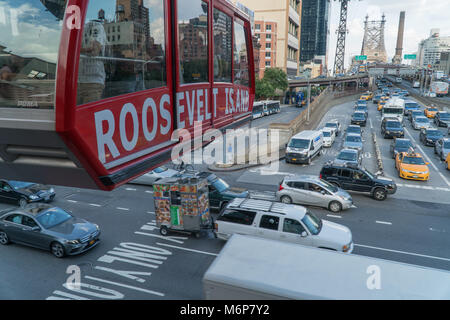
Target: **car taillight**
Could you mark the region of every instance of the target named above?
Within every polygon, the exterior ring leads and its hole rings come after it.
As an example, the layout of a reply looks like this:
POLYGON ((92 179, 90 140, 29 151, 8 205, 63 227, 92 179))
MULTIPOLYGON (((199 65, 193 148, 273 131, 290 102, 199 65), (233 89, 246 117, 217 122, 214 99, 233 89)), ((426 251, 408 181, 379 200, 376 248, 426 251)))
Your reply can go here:
POLYGON ((284 188, 280 183, 279 187, 279 191, 283 190, 284 188))
POLYGON ((321 175, 320 173, 319 178, 322 179, 322 174, 321 175))
POLYGON ((218 231, 218 224, 216 223, 214 223, 214 227, 215 231, 218 231))

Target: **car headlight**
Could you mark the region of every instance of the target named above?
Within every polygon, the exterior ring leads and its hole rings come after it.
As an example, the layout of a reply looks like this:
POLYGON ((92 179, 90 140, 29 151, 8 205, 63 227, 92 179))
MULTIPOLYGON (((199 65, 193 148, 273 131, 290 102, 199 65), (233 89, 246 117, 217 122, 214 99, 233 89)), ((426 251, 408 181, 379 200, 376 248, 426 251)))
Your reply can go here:
POLYGON ((345 244, 342 248, 342 251, 345 252, 349 251, 351 247, 351 243, 350 243, 346 245, 345 244))
POLYGON ((99 230, 99 226, 96 224, 93 225, 95 226, 97 230, 99 230))
POLYGON ((39 196, 35 195, 31 195, 28 197, 32 200, 36 200, 39 199, 39 196))
POLYGON ((69 244, 75 245, 81 243, 77 240, 67 240, 66 243, 69 244))

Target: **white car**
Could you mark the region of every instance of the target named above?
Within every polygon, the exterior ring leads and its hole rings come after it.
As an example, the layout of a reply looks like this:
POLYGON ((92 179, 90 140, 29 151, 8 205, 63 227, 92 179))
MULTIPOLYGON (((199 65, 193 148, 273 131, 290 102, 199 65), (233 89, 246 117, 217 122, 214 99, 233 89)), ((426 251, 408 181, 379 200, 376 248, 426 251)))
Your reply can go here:
POLYGON ((174 176, 180 173, 179 172, 179 171, 165 167, 166 166, 161 166, 129 182, 131 184, 152 185, 157 181, 163 178, 173 177, 174 176))
POLYGON ((219 239, 227 240, 234 234, 249 235, 269 239, 293 243, 343 252, 347 253, 351 253, 353 249, 352 234, 350 230, 345 226, 321 219, 317 217, 302 206, 269 201, 243 198, 236 198, 228 204, 215 221, 215 234, 219 239))
POLYGON ((412 121, 412 125, 415 130, 419 130, 423 128, 429 128, 431 127, 431 123, 429 119, 427 117, 423 116, 415 116, 412 121))
POLYGON ((324 147, 331 147, 334 142, 336 137, 335 130, 334 130, 331 128, 324 128, 321 130, 323 134, 323 143, 324 147))
POLYGON ((419 88, 420 87, 420 83, 417 81, 416 80, 413 84, 413 88, 419 88))

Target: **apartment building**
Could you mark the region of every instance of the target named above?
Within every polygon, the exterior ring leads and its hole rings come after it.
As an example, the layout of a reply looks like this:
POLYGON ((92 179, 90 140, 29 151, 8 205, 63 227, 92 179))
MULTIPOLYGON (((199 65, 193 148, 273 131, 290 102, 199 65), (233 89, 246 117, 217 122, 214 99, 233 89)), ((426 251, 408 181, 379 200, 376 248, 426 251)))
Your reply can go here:
POLYGON ((299 67, 300 38, 301 12, 301 0, 234 0, 235 3, 241 3, 255 12, 255 35, 259 34, 260 41, 265 41, 261 48, 264 52, 264 58, 261 58, 260 65, 264 63, 264 68, 269 67, 278 67, 285 71, 290 78, 298 75, 299 67), (266 30, 266 25, 273 29, 276 24, 276 29, 266 30), (258 32, 257 27, 258 23, 260 28, 258 32), (269 38, 265 37, 270 34, 269 38))
POLYGON ((259 76, 260 80, 264 75, 264 73, 267 68, 276 67, 277 45, 277 23, 273 21, 262 21, 256 20, 254 33, 259 42, 260 47, 259 52, 255 52, 255 56, 258 55, 259 57, 259 76))

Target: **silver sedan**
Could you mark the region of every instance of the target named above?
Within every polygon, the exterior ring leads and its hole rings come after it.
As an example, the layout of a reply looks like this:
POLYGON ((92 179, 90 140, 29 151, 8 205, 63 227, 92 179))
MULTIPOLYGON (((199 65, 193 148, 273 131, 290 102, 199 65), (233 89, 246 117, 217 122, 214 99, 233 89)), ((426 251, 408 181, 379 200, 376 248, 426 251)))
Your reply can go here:
POLYGON ((179 171, 172 169, 168 168, 165 166, 161 166, 129 182, 131 184, 152 185, 157 181, 161 179, 166 178, 172 177, 180 173, 179 172, 179 171))

